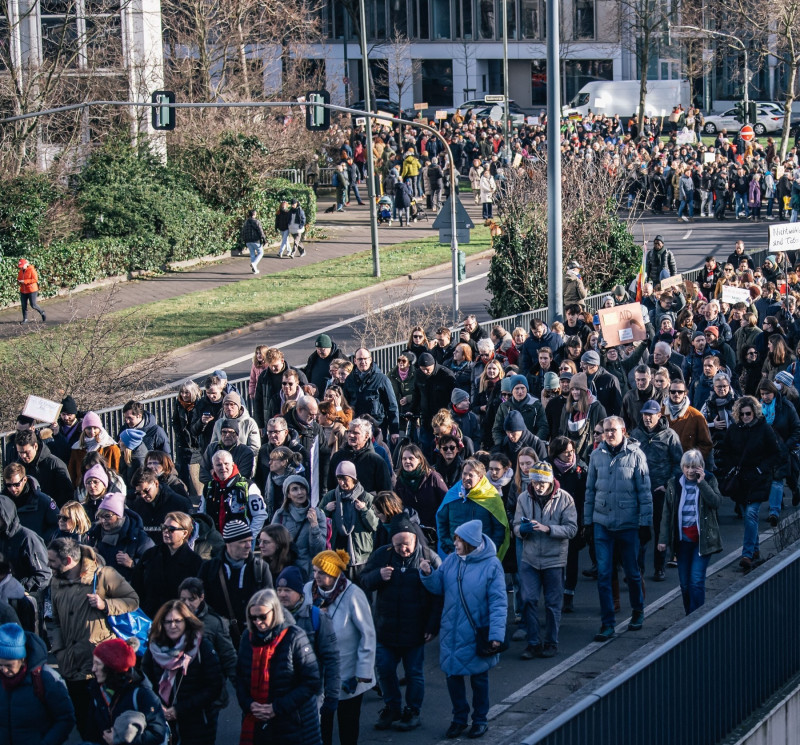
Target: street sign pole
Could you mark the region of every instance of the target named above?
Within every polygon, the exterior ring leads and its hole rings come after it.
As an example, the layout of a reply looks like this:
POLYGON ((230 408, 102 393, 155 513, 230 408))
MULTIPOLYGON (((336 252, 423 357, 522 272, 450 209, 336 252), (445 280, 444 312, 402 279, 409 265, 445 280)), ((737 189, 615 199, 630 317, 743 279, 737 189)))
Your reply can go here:
POLYGON ((554 0, 546 4, 547 62, 547 191, 548 203, 547 207, 548 219, 548 305, 551 321, 562 320, 563 312, 562 273, 561 155, 560 136, 560 94, 559 23, 560 2, 554 0))

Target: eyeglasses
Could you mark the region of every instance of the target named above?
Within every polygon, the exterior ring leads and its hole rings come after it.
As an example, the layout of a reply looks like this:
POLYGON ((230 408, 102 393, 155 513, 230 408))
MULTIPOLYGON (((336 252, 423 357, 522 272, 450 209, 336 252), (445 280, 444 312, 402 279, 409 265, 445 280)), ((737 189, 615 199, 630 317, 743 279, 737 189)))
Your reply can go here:
POLYGON ((593 437, 601 437, 603 436, 603 432, 602 430, 600 431, 593 431, 593 437))
POLYGON ((747 352, 746 355, 748 357, 757 357, 758 355, 759 354, 755 351, 749 351, 751 352, 747 352))
POLYGON ((250 620, 254 622, 258 621, 263 622, 267 622, 268 618, 273 614, 271 612, 266 614, 250 614, 249 616, 250 620))
POLYGON ((167 532, 172 533, 179 532, 187 530, 180 527, 164 525, 160 525, 161 532, 167 532))
POLYGON ((185 619, 182 618, 178 619, 166 619, 163 621, 164 625, 169 626, 179 626, 185 624, 185 619))
POLYGON ((442 446, 441 450, 444 452, 451 452, 457 450, 457 447, 454 445, 445 445, 447 446, 442 446))
POLYGON ((414 339, 420 339, 424 338, 422 334, 413 334, 412 337, 414 339))
POLYGON ((57 520, 59 523, 64 522, 68 522, 70 519, 70 517, 66 515, 58 515, 57 520))
POLYGON ((743 410, 741 411, 740 412, 740 416, 745 417, 752 417, 754 413, 750 410, 743 410))
POLYGON ((355 360, 357 362, 369 362, 371 359, 371 357, 356 357, 355 360))
MULTIPOLYGON (((570 449, 562 452, 561 456, 567 455, 567 456, 576 454, 574 449, 570 449)), ((597 434, 602 434, 600 433, 594 433, 597 434)))
POLYGON ((6 486, 9 487, 15 487, 13 488, 19 487, 24 483, 25 479, 24 478, 20 480, 15 482, 6 482, 6 486))
POLYGON ((681 395, 686 393, 686 389, 670 389, 669 394, 672 395, 681 395))
POLYGON ((511 393, 505 392, 501 392, 500 396, 502 400, 503 399, 507 399, 511 397, 512 395, 511 393))
POLYGON ((268 436, 270 434, 280 434, 288 430, 284 429, 268 429, 267 432, 268 436))
POLYGON ((103 512, 105 513, 96 513, 96 520, 103 522, 112 521, 115 516, 113 513, 109 513, 103 512))

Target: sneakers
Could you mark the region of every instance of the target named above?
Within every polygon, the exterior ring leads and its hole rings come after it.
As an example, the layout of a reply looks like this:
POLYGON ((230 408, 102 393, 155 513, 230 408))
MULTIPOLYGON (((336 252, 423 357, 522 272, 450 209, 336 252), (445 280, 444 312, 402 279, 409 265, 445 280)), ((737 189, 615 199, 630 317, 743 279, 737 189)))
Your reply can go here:
POLYGON ((676 557, 672 557, 667 563, 667 567, 674 568, 678 567, 677 566, 677 559, 676 557))
POLYGON ((529 644, 521 654, 519 659, 526 660, 530 660, 542 656, 543 652, 543 647, 541 644, 533 645, 529 644))
POLYGON ((380 711, 378 720, 373 727, 378 730, 387 730, 392 727, 393 723, 401 721, 402 718, 401 711, 387 707, 380 711))
POLYGON ((599 642, 605 642, 615 638, 615 630, 613 625, 603 625, 598 633, 594 637, 594 641, 599 642))
POLYGON ((468 729, 468 724, 462 723, 452 722, 445 734, 445 738, 450 739, 455 739, 459 737, 464 731, 468 729))
POLYGON ((46 314, 43 310, 41 313, 41 319, 43 323, 46 322, 46 314))
POLYGON ((305 248, 301 247, 299 249, 299 255, 300 257, 304 257, 306 254, 305 248))
POLYGON ((541 657, 546 658, 551 658, 556 656, 558 649, 555 644, 546 644, 542 650, 541 657))
POLYGON ((597 565, 593 564, 591 568, 587 570, 583 570, 582 575, 588 578, 595 579, 599 578, 598 577, 598 572, 597 565))
POLYGON ((652 579, 657 582, 661 582, 665 581, 665 571, 662 569, 657 569, 654 574, 652 579))
POLYGON ((644 616, 644 611, 641 609, 637 610, 633 610, 631 620, 628 626, 628 631, 636 631, 641 630, 643 626, 644 616))
POLYGON ((410 731, 420 726, 421 724, 419 712, 416 712, 408 707, 405 707, 400 721, 393 724, 393 729, 400 731, 410 731))

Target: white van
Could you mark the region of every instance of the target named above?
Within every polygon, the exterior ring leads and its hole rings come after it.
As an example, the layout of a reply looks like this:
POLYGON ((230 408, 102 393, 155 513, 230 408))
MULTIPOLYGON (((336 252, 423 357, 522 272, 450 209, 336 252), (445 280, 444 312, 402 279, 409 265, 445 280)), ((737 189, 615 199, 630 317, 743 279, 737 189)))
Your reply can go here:
MULTIPOLYGON (((595 114, 616 115, 623 117, 629 117, 637 113, 639 106, 640 80, 628 81, 593 81, 584 85, 571 102, 562 108, 562 115, 578 114, 585 115, 590 111, 595 114)), ((674 80, 648 80, 645 102, 645 116, 668 116, 679 103, 686 108, 689 104, 689 88, 688 81, 674 80)))

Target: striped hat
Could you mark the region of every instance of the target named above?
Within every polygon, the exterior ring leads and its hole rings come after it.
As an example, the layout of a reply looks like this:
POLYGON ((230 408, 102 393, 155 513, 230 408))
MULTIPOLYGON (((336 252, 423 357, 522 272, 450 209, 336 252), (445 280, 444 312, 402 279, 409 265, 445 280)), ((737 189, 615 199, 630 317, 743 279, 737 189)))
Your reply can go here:
POLYGON ((530 477, 532 482, 554 483, 553 471, 551 465, 545 462, 539 462, 534 465, 530 471, 530 477))

